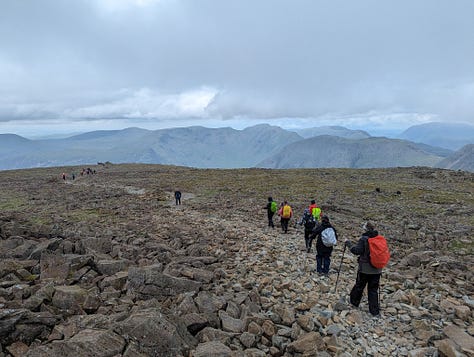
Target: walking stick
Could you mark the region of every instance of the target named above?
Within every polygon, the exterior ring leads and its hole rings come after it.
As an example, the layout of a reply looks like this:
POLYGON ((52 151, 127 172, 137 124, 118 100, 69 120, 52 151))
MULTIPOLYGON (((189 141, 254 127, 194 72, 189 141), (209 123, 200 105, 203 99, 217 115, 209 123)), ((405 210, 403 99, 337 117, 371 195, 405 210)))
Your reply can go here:
POLYGON ((346 250, 346 246, 344 243, 344 247, 340 263, 338 271, 337 276, 335 287, 335 289, 334 293, 336 293, 337 289, 338 282, 341 269, 344 256, 345 250, 346 250))

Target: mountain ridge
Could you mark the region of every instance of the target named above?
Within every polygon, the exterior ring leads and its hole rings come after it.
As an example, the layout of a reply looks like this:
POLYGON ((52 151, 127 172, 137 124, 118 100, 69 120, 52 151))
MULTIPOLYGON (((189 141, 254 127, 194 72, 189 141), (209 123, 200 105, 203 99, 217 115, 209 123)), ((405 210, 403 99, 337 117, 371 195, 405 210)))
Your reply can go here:
MULTIPOLYGON (((354 168, 411 166, 450 167, 450 162, 445 159, 454 154, 451 150, 405 140, 370 136, 365 132, 352 130, 336 126, 322 128, 339 133, 343 136, 333 136, 323 135, 305 138, 295 132, 267 124, 260 124, 240 130, 229 128, 209 128, 198 126, 150 130, 133 127, 119 130, 103 130, 84 133, 66 138, 34 140, 24 138, 14 134, 0 134, 0 170, 37 167, 80 165, 88 165, 97 162, 166 164, 202 168, 239 168, 264 166, 281 168, 302 167, 350 167, 354 168)), ((469 161, 469 155, 458 154, 456 167, 472 167, 462 161, 469 161)))

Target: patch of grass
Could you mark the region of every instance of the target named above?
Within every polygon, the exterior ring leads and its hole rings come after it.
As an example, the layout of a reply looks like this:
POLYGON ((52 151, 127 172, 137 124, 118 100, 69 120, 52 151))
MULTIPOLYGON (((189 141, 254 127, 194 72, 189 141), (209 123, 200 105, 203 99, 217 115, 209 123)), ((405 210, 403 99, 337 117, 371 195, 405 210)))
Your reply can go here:
POLYGON ((99 209, 93 208, 87 208, 89 209, 84 209, 72 211, 69 211, 68 214, 67 214, 70 220, 75 221, 82 222, 80 221, 96 220, 100 217, 100 213, 99 209))
POLYGON ((470 255, 474 254, 474 242, 472 239, 468 240, 466 239, 460 240, 454 239, 456 240, 452 240, 449 244, 448 247, 452 252, 457 253, 464 251, 465 253, 470 255))
POLYGON ((24 209, 27 205, 27 201, 24 199, 20 197, 6 197, 8 198, 3 198, 0 202, 0 210, 3 211, 16 211, 24 209))
POLYGON ((46 217, 35 215, 34 216, 30 216, 28 220, 33 224, 36 225, 40 226, 45 225, 49 225, 52 223, 51 218, 50 216, 46 217))

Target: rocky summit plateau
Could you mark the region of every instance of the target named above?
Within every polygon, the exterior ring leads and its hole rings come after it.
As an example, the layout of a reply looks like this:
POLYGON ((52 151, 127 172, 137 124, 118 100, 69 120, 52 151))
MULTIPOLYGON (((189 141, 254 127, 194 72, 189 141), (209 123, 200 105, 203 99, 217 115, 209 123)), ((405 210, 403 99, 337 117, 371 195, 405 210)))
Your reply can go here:
POLYGON ((474 173, 419 167, 380 169, 195 169, 182 167, 138 164, 116 165, 91 166, 91 174, 81 174, 82 166, 0 171, 0 357, 69 356, 81 357, 190 356, 307 356, 474 356, 474 241, 474 173), (333 251, 330 274, 324 277, 315 273, 315 252, 306 253, 302 228, 292 219, 288 233, 267 227, 265 206, 269 195, 278 201, 289 200, 298 220, 313 197, 339 233, 339 243, 333 251), (357 258, 343 248, 345 239, 356 241, 363 231, 361 226, 369 219, 389 242, 392 258, 382 274, 380 293, 381 317, 373 317, 368 311, 366 291, 360 307, 354 308, 348 302, 348 294, 356 279, 357 258), (173 194, 177 188, 183 193, 181 205, 175 205, 173 194))

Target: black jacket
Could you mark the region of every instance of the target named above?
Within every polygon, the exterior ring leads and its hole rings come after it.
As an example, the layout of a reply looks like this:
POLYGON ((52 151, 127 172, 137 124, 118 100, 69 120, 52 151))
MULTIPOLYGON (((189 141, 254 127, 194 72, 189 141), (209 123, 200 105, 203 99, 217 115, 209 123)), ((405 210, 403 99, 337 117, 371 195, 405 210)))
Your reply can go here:
POLYGON ((326 228, 333 228, 335 232, 336 236, 336 239, 338 239, 337 233, 336 229, 329 223, 323 222, 313 230, 311 237, 313 239, 317 237, 316 247, 318 254, 331 254, 333 250, 333 247, 328 247, 323 244, 321 234, 326 228))
POLYGON ((350 250, 353 254, 358 255, 359 271, 366 274, 380 274, 382 271, 382 269, 378 269, 374 267, 370 264, 370 253, 368 243, 368 239, 375 237, 379 234, 376 230, 369 230, 364 233, 356 244, 350 246, 350 250))
POLYGON ((265 207, 263 208, 267 210, 268 215, 272 215, 276 212, 272 212, 271 209, 271 205, 273 201, 269 201, 265 207))

